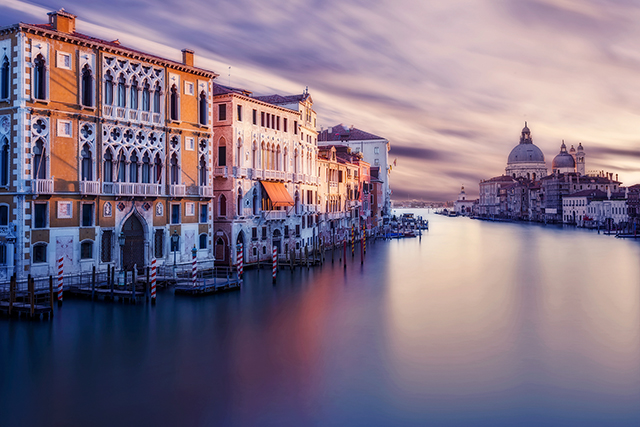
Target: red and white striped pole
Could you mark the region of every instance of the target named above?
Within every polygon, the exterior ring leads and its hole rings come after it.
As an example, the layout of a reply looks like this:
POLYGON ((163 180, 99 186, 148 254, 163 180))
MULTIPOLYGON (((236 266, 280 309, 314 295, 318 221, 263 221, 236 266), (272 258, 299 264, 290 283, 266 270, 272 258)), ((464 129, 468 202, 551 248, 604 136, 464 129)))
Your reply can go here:
POLYGON ((272 252, 273 253, 272 260, 272 280, 275 285, 276 281, 277 263, 277 249, 274 245, 272 252))
POLYGON ((363 242, 364 252, 366 255, 366 223, 363 223, 363 242))
POLYGON ((157 272, 156 265, 156 260, 154 257, 151 262, 151 300, 152 304, 155 304, 156 300, 156 270, 157 272))
POLYGON ((243 273, 243 244, 239 243, 237 247, 237 270, 239 280, 242 277, 243 273))
POLYGON ((57 289, 58 305, 62 305, 63 299, 63 272, 64 256, 58 259, 58 280, 57 289))
POLYGON ((192 275, 191 273, 192 279, 192 284, 194 287, 197 286, 197 250, 195 246, 195 244, 192 250, 192 275))

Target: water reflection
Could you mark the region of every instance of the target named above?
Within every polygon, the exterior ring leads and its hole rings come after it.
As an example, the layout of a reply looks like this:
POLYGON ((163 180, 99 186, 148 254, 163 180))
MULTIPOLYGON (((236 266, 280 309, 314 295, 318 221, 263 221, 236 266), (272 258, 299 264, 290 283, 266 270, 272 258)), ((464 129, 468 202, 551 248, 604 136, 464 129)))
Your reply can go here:
POLYGON ((272 287, 269 270, 249 270, 243 291, 204 299, 177 298, 161 291, 157 307, 67 301, 51 322, 0 321, 0 330, 6 339, 0 350, 2 380, 0 413, 8 414, 8 425, 52 424, 57 425, 167 424, 196 425, 640 425, 640 294, 639 245, 579 230, 480 222, 467 219, 431 216, 431 229, 422 238, 369 244, 364 267, 348 254, 346 273, 337 254, 332 265, 330 253, 323 268, 279 272, 278 284, 272 287))

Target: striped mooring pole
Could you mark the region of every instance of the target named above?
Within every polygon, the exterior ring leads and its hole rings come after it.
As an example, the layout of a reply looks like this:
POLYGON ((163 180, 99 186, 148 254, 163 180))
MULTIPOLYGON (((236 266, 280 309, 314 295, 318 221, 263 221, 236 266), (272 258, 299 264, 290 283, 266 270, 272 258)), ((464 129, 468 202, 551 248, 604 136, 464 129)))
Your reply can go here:
POLYGON ((351 243, 352 257, 356 256, 355 255, 355 239, 354 226, 352 223, 351 232, 351 243))
POLYGON ((366 255, 366 224, 363 224, 363 244, 364 252, 366 255))
POLYGON ((58 259, 58 278, 57 291, 58 305, 62 305, 63 299, 63 274, 64 256, 58 259))
POLYGON ((195 244, 192 250, 192 271, 191 275, 192 279, 192 284, 195 288, 197 285, 197 250, 195 244))
POLYGON ((151 285, 150 283, 151 300, 152 304, 155 304, 156 300, 156 275, 157 273, 156 260, 154 257, 151 262, 151 279, 150 277, 151 285))
POLYGON ((272 254, 272 280, 274 284, 276 283, 277 263, 277 250, 276 246, 273 246, 272 254))
POLYGON ((239 280, 242 277, 243 273, 243 243, 239 243, 237 246, 237 270, 239 280))

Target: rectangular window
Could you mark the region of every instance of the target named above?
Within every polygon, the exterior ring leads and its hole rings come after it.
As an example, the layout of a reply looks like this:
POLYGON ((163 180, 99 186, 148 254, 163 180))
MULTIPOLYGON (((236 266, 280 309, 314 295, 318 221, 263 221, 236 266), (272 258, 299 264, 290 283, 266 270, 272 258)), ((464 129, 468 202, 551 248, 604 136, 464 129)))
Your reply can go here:
POLYGON ((33 228, 47 228, 47 203, 34 203, 33 222, 33 228))
POLYGON ((379 166, 379 159, 375 159, 374 161, 374 165, 377 166, 379 166))
POLYGON ((201 205, 200 206, 200 223, 207 223, 208 219, 208 205, 204 204, 203 204, 201 205))
POLYGON ((258 110, 254 109, 252 111, 252 121, 253 125, 257 125, 257 111, 258 110))
POLYGON ((187 95, 194 95, 194 83, 192 82, 185 81, 184 84, 184 94, 187 95))
POLYGON ((263 226, 262 229, 262 240, 266 240, 267 238, 267 228, 263 226))
POLYGON ((298 126, 297 121, 294 121, 293 125, 294 129, 293 128, 293 132, 296 136, 298 133, 298 126))
POLYGON ((271 127, 271 115, 270 113, 266 113, 266 127, 269 128, 271 127))
POLYGON ((300 237, 300 224, 296 224, 296 237, 300 237))
POLYGON ((219 147, 218 148, 218 166, 226 166, 226 146, 221 146, 219 147))
POLYGON ((379 147, 374 147, 374 154, 379 154, 379 147))
POLYGON ((252 240, 258 240, 257 231, 257 227, 253 227, 252 230, 252 240))
POLYGON ((93 226, 93 216, 94 208, 93 210, 94 204, 92 203, 84 203, 86 204, 82 204, 82 226, 84 227, 88 227, 93 226))
POLYGON ((72 122, 68 120, 57 120, 57 135, 60 137, 72 137, 72 122))
POLYGON ((265 112, 261 112, 261 126, 264 127, 265 127, 265 112))
POLYGON ((287 225, 285 225, 284 232, 284 237, 287 238, 289 237, 289 226, 287 225))
POLYGON ((57 68, 65 69, 67 70, 71 70, 71 54, 69 53, 57 51, 57 68))
POLYGON ((283 118, 283 130, 285 133, 288 132, 287 122, 287 118, 283 118))
POLYGON ((93 259, 93 242, 91 241, 86 241, 81 243, 81 259, 93 259))
POLYGON ((237 121, 242 121, 242 107, 241 105, 237 105, 237 121))
POLYGON ((154 254, 155 258, 162 258, 163 256, 164 234, 164 230, 162 229, 156 229, 154 235, 154 254))
POLYGON ((341 170, 339 171, 338 172, 338 182, 343 182, 343 171, 341 170))
POLYGON ((276 128, 279 132, 280 128, 280 116, 277 116, 276 119, 276 128))
POLYGON ((171 207, 171 223, 174 224, 179 224, 180 222, 180 204, 172 204, 171 207))
POLYGON ((305 222, 306 224, 306 217, 304 216, 303 215, 301 219, 302 229, 305 229, 306 225, 305 222))
POLYGON ((190 151, 194 151, 195 149, 195 139, 192 137, 185 137, 185 150, 190 151))
POLYGON ((191 202, 187 202, 185 205, 185 216, 195 216, 195 203, 191 202))
POLYGON ((33 246, 33 263, 45 263, 47 262, 46 255, 47 249, 47 245, 45 244, 37 244, 33 246))
POLYGON ((219 104, 218 107, 218 119, 219 121, 223 121, 226 120, 226 104, 219 104))
POLYGON ((101 251, 101 262, 112 262, 112 254, 113 234, 113 230, 106 230, 102 232, 101 251))

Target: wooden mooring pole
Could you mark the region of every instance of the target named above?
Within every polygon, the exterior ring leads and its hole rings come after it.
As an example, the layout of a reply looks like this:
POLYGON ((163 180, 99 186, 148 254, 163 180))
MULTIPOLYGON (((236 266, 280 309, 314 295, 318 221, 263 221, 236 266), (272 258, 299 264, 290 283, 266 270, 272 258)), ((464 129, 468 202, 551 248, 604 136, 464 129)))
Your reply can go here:
POLYGON ((29 273, 28 278, 28 291, 30 307, 30 316, 32 319, 34 315, 35 303, 35 299, 34 280, 29 273))
POLYGON ((49 280, 49 288, 50 300, 51 316, 53 316, 54 299, 53 286, 53 277, 54 276, 50 275, 49 280))
POLYGON ((95 298, 96 277, 96 269, 95 264, 92 268, 92 292, 91 297, 93 301, 95 298))
POLYGON ((16 274, 15 273, 11 276, 10 283, 10 292, 9 311, 9 315, 13 314, 12 313, 13 305, 15 301, 16 291, 17 282, 16 278, 16 274))

